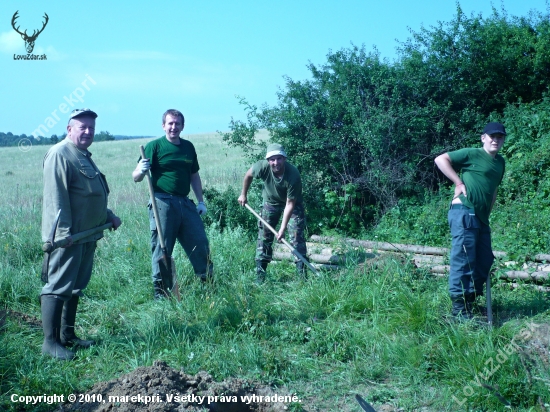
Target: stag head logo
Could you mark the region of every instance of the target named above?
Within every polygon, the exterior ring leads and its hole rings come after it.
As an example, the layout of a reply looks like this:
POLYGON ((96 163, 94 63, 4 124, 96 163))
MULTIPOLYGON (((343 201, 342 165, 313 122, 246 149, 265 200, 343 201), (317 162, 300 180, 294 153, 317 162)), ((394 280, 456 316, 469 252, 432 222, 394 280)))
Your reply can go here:
POLYGON ((19 16, 18 15, 18 11, 16 11, 12 18, 12 26, 16 32, 20 34, 22 38, 25 42, 25 46, 28 54, 32 53, 34 48, 35 42, 39 34, 43 31, 47 24, 49 20, 48 14, 44 13, 45 22, 44 20, 43 27, 39 30, 34 30, 31 36, 27 35, 27 29, 23 32, 19 31, 19 26, 17 27, 15 26, 16 20, 19 16))

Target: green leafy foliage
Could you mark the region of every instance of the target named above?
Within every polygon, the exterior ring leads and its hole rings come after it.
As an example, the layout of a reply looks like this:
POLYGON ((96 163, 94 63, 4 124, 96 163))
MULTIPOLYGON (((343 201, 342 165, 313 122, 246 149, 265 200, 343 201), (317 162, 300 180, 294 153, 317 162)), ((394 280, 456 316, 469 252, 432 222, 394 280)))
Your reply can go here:
POLYGON ((259 108, 242 99, 248 122, 230 121, 231 133, 224 134, 224 140, 252 154, 262 144, 253 137, 256 130, 263 128, 270 130, 272 140, 283 144, 303 176, 306 203, 315 205, 315 213, 310 221, 315 229, 323 224, 356 235, 375 218, 397 205, 400 199, 421 195, 425 189, 437 189, 440 175, 434 172, 432 159, 442 152, 477 143, 481 128, 487 119, 502 120, 507 103, 540 101, 547 89, 546 84, 550 69, 550 55, 546 52, 550 39, 550 23, 544 15, 534 13, 526 17, 512 17, 495 9, 489 18, 474 15, 467 17, 457 5, 457 13, 452 21, 411 33, 411 38, 400 44, 398 59, 394 63, 381 59, 376 50, 369 53, 361 46, 329 53, 326 64, 319 66, 310 64, 311 80, 297 81, 287 78, 285 88, 278 93, 278 105, 259 108), (348 202, 350 187, 354 187, 353 200, 348 202))
MULTIPOLYGON (((240 193, 234 186, 229 186, 222 191, 212 187, 205 188, 203 192, 205 200, 208 206, 208 212, 204 218, 205 225, 216 224, 221 231, 227 228, 235 229, 239 227, 243 228, 247 233, 252 234, 257 231, 257 220, 248 210, 240 205, 237 200, 240 193)), ((262 202, 258 190, 254 190, 254 185, 248 194, 248 203, 254 208, 258 210, 262 202)))
MULTIPOLYGON (((508 132, 502 153, 506 161, 505 175, 498 191, 497 201, 491 214, 491 225, 493 236, 493 249, 507 251, 509 260, 523 260, 526 256, 541 253, 547 253, 550 247, 550 136, 550 98, 545 97, 539 102, 511 104, 505 108, 503 120, 508 132)), ((448 208, 453 191, 444 184, 438 193, 427 192, 423 197, 401 199, 396 206, 390 209, 368 233, 368 237, 388 241, 438 246, 448 246, 450 240, 446 218, 448 208)))

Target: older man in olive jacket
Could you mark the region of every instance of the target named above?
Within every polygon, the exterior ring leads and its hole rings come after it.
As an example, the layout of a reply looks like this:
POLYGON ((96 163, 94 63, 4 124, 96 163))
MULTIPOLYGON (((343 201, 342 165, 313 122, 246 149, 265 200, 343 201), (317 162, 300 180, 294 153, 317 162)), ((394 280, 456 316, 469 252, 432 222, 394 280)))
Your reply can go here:
POLYGON ((94 139, 96 113, 88 109, 80 109, 72 111, 67 129, 67 138, 50 148, 43 161, 44 179, 42 233, 43 242, 47 241, 57 214, 60 211, 55 240, 68 239, 68 244, 51 252, 47 270, 47 282, 41 292, 41 304, 44 341, 41 352, 60 360, 71 360, 75 353, 65 347, 72 346, 90 347, 94 342, 79 339, 75 334, 74 326, 78 302, 90 280, 96 243, 104 235, 99 232, 76 242, 72 241, 71 235, 111 222, 115 230, 121 225, 120 219, 107 208, 109 189, 105 177, 94 163, 88 150, 94 139))

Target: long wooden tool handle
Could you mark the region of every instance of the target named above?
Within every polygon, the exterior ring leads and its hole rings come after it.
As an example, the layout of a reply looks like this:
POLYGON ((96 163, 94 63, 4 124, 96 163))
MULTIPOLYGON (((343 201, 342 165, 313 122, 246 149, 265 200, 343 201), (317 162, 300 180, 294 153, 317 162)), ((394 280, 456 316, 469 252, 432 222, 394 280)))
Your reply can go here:
MULTIPOLYGON (((114 225, 110 222, 100 226, 96 227, 76 234, 71 236, 73 243, 75 243, 80 240, 99 232, 101 232, 112 227, 114 225)), ((55 249, 66 246, 69 243, 68 238, 65 238, 53 243, 53 245, 49 242, 44 243, 42 247, 43 251, 47 253, 52 253, 55 249)))
POLYGON ((491 273, 488 274, 486 285, 486 293, 487 315, 487 320, 489 325, 492 326, 493 324, 492 300, 491 291, 491 273))
POLYGON ((101 232, 107 229, 109 229, 114 225, 110 222, 101 226, 87 230, 76 234, 72 236, 73 243, 74 242, 76 242, 89 236, 96 233, 101 232))
MULTIPOLYGON (((158 236, 162 250, 165 251, 165 244, 161 226, 159 218, 158 210, 154 194, 154 190, 152 181, 149 170, 145 174, 148 182, 149 192, 150 196, 155 220, 158 233, 158 236)), ((142 159, 146 159, 143 145, 140 145, 140 150, 142 159)))
MULTIPOLYGON (((154 190, 151 176, 149 171, 147 171, 146 174, 152 206, 157 230, 162 252, 163 254, 162 259, 164 263, 165 267, 171 270, 173 283, 172 288, 172 292, 175 296, 178 301, 181 301, 181 297, 178 284, 175 266, 175 263, 172 257, 167 256, 164 238, 160 222, 156 200, 154 194, 154 190)), ((140 151, 142 159, 146 159, 143 145, 140 145, 140 151)))
MULTIPOLYGON (((317 275, 319 275, 318 271, 309 263, 305 257, 300 254, 294 247, 283 238, 281 240, 283 244, 289 248, 291 252, 306 264, 311 271, 317 275)), ((245 202, 245 207, 277 237, 278 232, 270 225, 251 207, 245 202)))

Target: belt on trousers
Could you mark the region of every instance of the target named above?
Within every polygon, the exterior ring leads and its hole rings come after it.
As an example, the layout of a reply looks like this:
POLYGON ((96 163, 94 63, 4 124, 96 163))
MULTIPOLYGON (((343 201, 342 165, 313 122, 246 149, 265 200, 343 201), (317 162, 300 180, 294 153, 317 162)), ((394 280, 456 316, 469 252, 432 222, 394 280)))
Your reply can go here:
POLYGON ((156 197, 160 199, 172 199, 172 198, 184 200, 188 200, 189 198, 188 196, 184 196, 174 195, 166 193, 155 192, 154 194, 155 196, 156 197))
POLYGON ((474 212, 474 209, 468 207, 462 204, 451 204, 450 209, 461 209, 468 210, 474 212))

